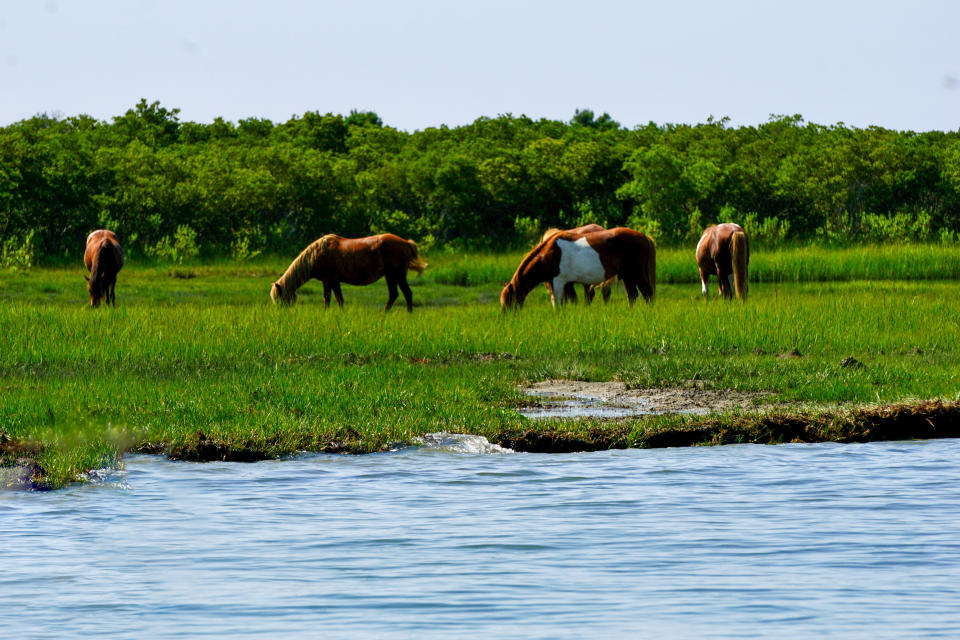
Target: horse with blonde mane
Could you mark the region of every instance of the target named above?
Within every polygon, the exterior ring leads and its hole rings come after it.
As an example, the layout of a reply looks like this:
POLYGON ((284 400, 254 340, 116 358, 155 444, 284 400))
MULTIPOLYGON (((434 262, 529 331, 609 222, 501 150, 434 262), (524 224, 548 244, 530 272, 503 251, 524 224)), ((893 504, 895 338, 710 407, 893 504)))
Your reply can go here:
POLYGON ((350 239, 331 234, 326 235, 307 246, 291 264, 285 272, 271 287, 270 296, 275 303, 292 303, 296 301, 296 290, 312 277, 323 282, 325 307, 329 308, 332 292, 342 309, 343 300, 340 284, 368 285, 385 276, 388 288, 388 300, 383 311, 389 311, 398 296, 398 287, 405 297, 408 313, 413 309, 412 296, 407 280, 408 268, 420 273, 428 266, 419 256, 416 243, 388 233, 364 238, 350 239))
POLYGON ((747 296, 747 283, 749 256, 749 248, 746 234, 740 225, 733 223, 725 223, 710 226, 703 233, 696 248, 696 257, 702 283, 702 295, 708 298, 708 280, 710 275, 717 275, 719 283, 719 293, 721 297, 731 299, 735 290, 737 298, 745 300, 747 296), (730 275, 733 274, 733 284, 731 288, 730 275))
MULTIPOLYGON (((613 278, 598 285, 583 284, 585 301, 589 304, 594 300, 596 288, 600 288, 604 303, 609 302, 613 282, 613 278)), ((603 231, 605 228, 597 224, 589 224, 574 228, 565 230, 566 233, 577 235, 579 237, 587 233, 598 231, 603 231)), ((574 283, 568 283, 563 292, 562 301, 576 303, 577 299, 574 283)), ((542 237, 541 242, 560 232, 565 231, 557 228, 550 228, 545 231, 542 237)), ((547 281, 544 285, 552 297, 554 295, 551 284, 547 281)))
POLYGON ((85 277, 92 307, 97 307, 104 298, 107 303, 115 306, 115 287, 117 274, 123 265, 123 253, 114 231, 101 229, 91 232, 87 237, 84 255, 84 263, 90 275, 85 277))
POLYGON ((580 235, 563 231, 552 235, 544 240, 524 257, 510 282, 505 285, 500 298, 503 310, 521 307, 527 295, 540 283, 549 282, 552 288, 551 301, 555 308, 558 302, 554 292, 563 291, 568 283, 599 284, 618 276, 625 285, 629 303, 633 304, 639 292, 648 301, 653 300, 656 284, 656 253, 654 241, 644 234, 629 228, 620 227, 612 229, 590 232, 580 235))

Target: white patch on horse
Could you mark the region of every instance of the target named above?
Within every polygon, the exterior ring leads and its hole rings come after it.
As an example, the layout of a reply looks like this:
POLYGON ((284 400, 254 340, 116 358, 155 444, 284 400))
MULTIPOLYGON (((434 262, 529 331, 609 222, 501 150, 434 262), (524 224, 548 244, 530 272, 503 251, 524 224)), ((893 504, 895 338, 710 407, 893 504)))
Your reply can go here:
POLYGON ((597 251, 591 247, 585 238, 581 238, 575 241, 556 239, 556 246, 561 250, 561 256, 558 274, 553 279, 552 284, 555 295, 563 290, 566 284, 571 282, 587 284, 598 284, 606 280, 606 273, 597 251))
POLYGON ((708 296, 708 288, 706 280, 702 278, 702 295, 704 296, 708 296))

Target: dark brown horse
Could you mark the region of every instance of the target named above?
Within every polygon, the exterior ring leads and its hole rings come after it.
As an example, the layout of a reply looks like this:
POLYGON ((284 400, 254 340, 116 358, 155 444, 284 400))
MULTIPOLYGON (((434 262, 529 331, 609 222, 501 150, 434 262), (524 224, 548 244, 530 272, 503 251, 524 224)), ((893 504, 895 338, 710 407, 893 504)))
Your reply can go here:
POLYGON ((325 307, 329 307, 332 292, 339 306, 344 306, 340 284, 368 285, 385 276, 389 295, 384 311, 389 310, 398 296, 398 287, 405 297, 407 310, 412 312, 412 296, 407 280, 407 270, 411 269, 420 273, 428 266, 419 256, 416 244, 392 234, 386 234, 356 239, 348 239, 329 233, 309 245, 291 264, 281 278, 272 284, 270 295, 274 303, 292 303, 296 301, 296 290, 309 279, 315 278, 323 282, 325 307))
MULTIPOLYGON (((503 309, 520 307, 528 294, 540 283, 551 282, 553 292, 560 291, 569 283, 599 284, 618 276, 624 283, 631 306, 639 293, 649 302, 654 296, 656 283, 655 244, 649 237, 632 229, 619 227, 612 229, 592 232, 581 235, 559 232, 546 239, 525 256, 510 282, 506 284, 501 294, 501 305, 503 309)), ((553 306, 558 302, 555 295, 551 295, 553 306)))
POLYGON ((738 299, 746 300, 748 286, 747 281, 749 257, 749 248, 746 235, 742 227, 734 223, 723 223, 708 227, 703 233, 697 245, 696 256, 702 283, 702 295, 708 297, 708 280, 710 275, 717 275, 719 282, 719 293, 724 298, 732 298, 734 289, 738 299), (730 278, 733 274, 733 284, 731 288, 730 278))
MULTIPOLYGON (((584 294, 585 299, 588 304, 592 302, 595 296, 596 288, 600 288, 604 302, 609 302, 613 281, 612 279, 599 285, 583 284, 584 294)), ((603 231, 605 228, 597 224, 590 224, 566 230, 566 233, 575 235, 579 237, 591 232, 599 231, 603 231)), ((563 301, 577 303, 577 298, 574 283, 570 282, 566 286, 563 293, 563 301)), ((546 240, 553 235, 562 232, 563 230, 552 228, 546 231, 542 237, 541 242, 546 240)), ((552 286, 550 282, 543 283, 552 297, 553 295, 552 286)))
POLYGON ((84 263, 89 272, 89 276, 85 276, 87 280, 91 303, 93 307, 97 307, 104 298, 108 304, 115 306, 115 291, 116 277, 123 265, 123 253, 117 238, 113 231, 101 229, 88 234, 84 256, 84 263))

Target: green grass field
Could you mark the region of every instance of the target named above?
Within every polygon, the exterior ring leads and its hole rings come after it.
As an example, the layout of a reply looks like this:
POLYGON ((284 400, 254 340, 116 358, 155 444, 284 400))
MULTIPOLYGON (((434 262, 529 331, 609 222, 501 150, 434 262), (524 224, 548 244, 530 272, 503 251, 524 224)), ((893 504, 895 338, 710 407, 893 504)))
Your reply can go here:
MULTIPOLYGON (((594 420, 531 422, 513 410, 525 402, 516 385, 551 378, 623 381, 637 387, 668 387, 696 381, 711 388, 769 392, 769 401, 807 407, 957 398, 960 387, 960 250, 940 247, 904 247, 905 258, 891 249, 795 250, 753 255, 748 303, 703 302, 690 252, 659 251, 657 302, 628 308, 621 287, 611 303, 550 308, 545 292, 534 292, 521 312, 502 314, 497 303, 501 281, 510 277, 520 255, 427 255, 431 267, 412 283, 415 313, 379 311, 387 295, 383 281, 364 288, 344 287, 345 309, 324 310, 320 283, 307 284, 294 308, 276 309, 268 299, 269 284, 285 269, 286 261, 270 260, 244 265, 224 263, 178 267, 127 265, 117 280, 117 308, 88 309, 82 267, 0 274, 0 463, 10 465, 27 456, 34 461, 38 485, 60 487, 89 469, 116 463, 123 452, 134 449, 164 452, 185 459, 208 458, 222 450, 272 456, 304 450, 375 451, 435 431, 474 433, 493 439, 507 431, 605 429, 610 424, 594 420), (849 355, 864 363, 858 368, 839 365, 849 355), (801 357, 778 357, 795 349, 801 357)), ((631 442, 663 418, 627 421, 631 442)))

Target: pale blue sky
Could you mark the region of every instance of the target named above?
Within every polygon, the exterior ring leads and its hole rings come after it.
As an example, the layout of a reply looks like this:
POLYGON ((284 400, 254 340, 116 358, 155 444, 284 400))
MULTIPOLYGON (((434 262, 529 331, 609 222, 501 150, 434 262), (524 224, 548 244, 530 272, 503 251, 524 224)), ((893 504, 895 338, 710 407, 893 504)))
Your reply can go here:
POLYGON ((597 0, 537 2, 501 1, 338 2, 158 0, 0 0, 0 126, 43 112, 109 118, 123 113, 142 97, 182 109, 181 119, 208 122, 218 115, 232 121, 253 116, 282 121, 308 110, 347 113, 350 109, 375 110, 387 124, 411 131, 429 126, 466 124, 478 117, 509 113, 568 120, 579 107, 608 112, 624 125, 704 122, 708 116, 729 116, 734 124, 758 124, 773 114, 802 114, 808 121, 917 130, 960 129, 960 2, 923 0, 902 1, 707 2, 703 1, 621 2, 597 0))

